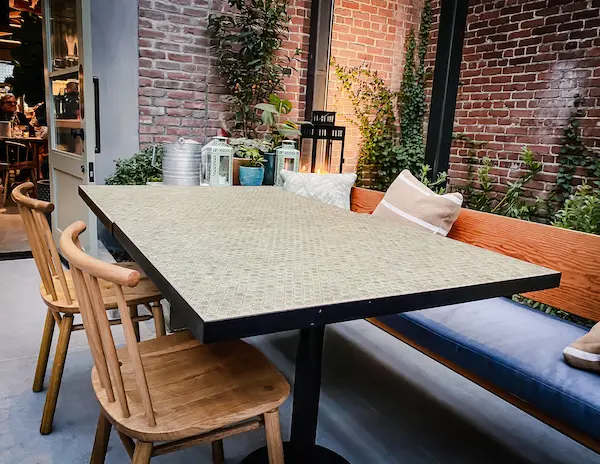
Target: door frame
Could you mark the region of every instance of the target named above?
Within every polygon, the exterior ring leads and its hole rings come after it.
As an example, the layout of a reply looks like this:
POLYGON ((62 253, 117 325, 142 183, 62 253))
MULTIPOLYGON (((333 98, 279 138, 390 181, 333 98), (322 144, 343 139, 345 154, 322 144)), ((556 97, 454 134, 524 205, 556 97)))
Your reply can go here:
MULTIPOLYGON (((52 216, 52 232, 54 240, 58 243, 62 230, 58 225, 59 212, 62 206, 58 200, 59 183, 56 179, 54 168, 81 179, 81 184, 94 184, 95 140, 95 115, 96 115, 92 66, 91 19, 91 0, 75 0, 77 19, 77 32, 78 42, 77 46, 81 120, 83 121, 83 152, 81 157, 77 155, 54 148, 56 124, 54 114, 54 104, 51 74, 52 59, 51 40, 50 15, 50 0, 41 0, 44 65, 45 95, 48 129, 48 150, 50 181, 50 197, 55 206, 52 216)), ((71 192, 87 212, 81 219, 87 224, 86 237, 84 239, 86 251, 94 256, 98 256, 97 229, 97 219, 81 199, 78 192, 71 192)))

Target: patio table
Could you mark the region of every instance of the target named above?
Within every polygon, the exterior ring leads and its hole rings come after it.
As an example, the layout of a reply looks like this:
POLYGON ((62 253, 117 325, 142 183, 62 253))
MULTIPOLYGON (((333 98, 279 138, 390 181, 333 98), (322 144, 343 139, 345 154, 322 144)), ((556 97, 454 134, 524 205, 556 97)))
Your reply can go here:
MULTIPOLYGON (((316 438, 324 331, 326 324, 544 289, 559 286, 560 273, 509 257, 375 217, 343 210, 273 187, 203 187, 81 186, 80 195, 114 236, 154 282, 171 304, 172 318, 189 329, 202 342, 206 343, 300 328, 294 387, 291 439, 285 446, 286 463, 347 463, 345 459, 332 451, 315 444, 316 438)), ((245 463, 268 462, 264 447, 247 457, 245 463)))

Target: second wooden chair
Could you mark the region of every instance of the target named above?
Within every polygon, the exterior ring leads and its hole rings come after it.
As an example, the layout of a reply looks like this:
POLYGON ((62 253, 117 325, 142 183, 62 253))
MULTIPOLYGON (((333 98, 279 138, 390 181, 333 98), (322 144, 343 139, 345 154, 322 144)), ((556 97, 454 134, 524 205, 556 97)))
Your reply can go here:
POLYGON ((211 442, 214 464, 222 464, 224 460, 222 438, 265 426, 270 464, 284 464, 278 409, 288 396, 290 389, 286 380, 257 349, 239 340, 205 345, 200 344, 188 330, 137 344, 132 321, 127 310, 125 289, 135 289, 141 280, 138 271, 123 268, 94 259, 80 250, 78 237, 85 229, 85 223, 77 222, 66 228, 60 240, 61 249, 71 266, 87 337, 94 360, 92 382, 101 410, 91 460, 93 464, 103 463, 112 426, 116 429, 134 464, 146 464, 153 457, 203 443, 211 442), (102 300, 100 286, 101 281, 111 282, 122 318, 127 348, 116 349, 102 300))
MULTIPOLYGON (((54 204, 28 197, 28 192, 33 189, 33 183, 25 183, 16 187, 12 193, 12 198, 18 206, 20 214, 24 223, 32 253, 41 278, 40 291, 43 301, 48 307, 33 385, 33 392, 42 391, 55 325, 58 325, 60 330, 41 422, 40 431, 44 435, 51 432, 68 348, 72 332, 83 329, 83 324, 74 324, 74 316, 80 312, 80 304, 75 294, 72 273, 68 270, 64 270, 45 215, 53 211, 54 204)), ((139 286, 125 292, 128 311, 132 318, 136 336, 139 340, 139 322, 154 318, 157 336, 166 335, 162 309, 160 302, 161 294, 148 278, 143 276, 139 286), (151 312, 151 315, 138 316, 137 309, 138 305, 146 305, 151 312)), ((100 281, 101 296, 105 310, 118 308, 117 300, 112 289, 113 283, 100 281)), ((118 265, 129 270, 138 268, 134 263, 122 263, 118 265)), ((121 323, 121 318, 110 321, 112 325, 121 323)))

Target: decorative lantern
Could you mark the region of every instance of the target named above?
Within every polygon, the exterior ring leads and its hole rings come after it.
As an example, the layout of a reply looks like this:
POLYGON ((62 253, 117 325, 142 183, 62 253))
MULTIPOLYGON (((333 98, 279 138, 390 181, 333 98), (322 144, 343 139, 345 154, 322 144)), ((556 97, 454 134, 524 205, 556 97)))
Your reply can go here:
POLYGON ((220 186, 231 186, 233 175, 233 148, 227 142, 227 137, 216 136, 202 148, 202 158, 201 181, 201 185, 220 186))
POLYGON ((296 149, 294 141, 288 140, 284 140, 281 145, 275 149, 276 155, 275 184, 277 186, 283 186, 283 180, 280 173, 284 170, 299 172, 299 162, 300 152, 296 149))
POLYGON ((325 172, 330 173, 334 172, 339 160, 339 173, 342 172, 344 161, 345 131, 345 126, 335 126, 335 119, 336 113, 327 111, 312 111, 311 123, 305 123, 301 125, 301 135, 299 145, 301 151, 303 147, 302 143, 306 140, 311 140, 311 151, 310 155, 305 155, 302 160, 303 170, 306 170, 306 163, 311 167, 308 170, 313 173, 325 172), (334 164, 333 142, 341 142, 341 146, 339 154, 339 158, 335 155, 336 161, 334 164))

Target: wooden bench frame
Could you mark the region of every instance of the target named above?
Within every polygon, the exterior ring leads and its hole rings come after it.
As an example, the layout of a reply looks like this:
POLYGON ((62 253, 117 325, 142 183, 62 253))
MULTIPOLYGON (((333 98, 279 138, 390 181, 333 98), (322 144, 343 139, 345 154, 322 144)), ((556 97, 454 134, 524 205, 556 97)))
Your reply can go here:
MULTIPOLYGON (((463 208, 449 235, 450 238, 560 271, 562 275, 560 287, 553 289, 529 293, 524 295, 538 301, 595 321, 600 319, 600 236, 593 235, 471 210, 463 208)), ((373 324, 510 403, 596 452, 600 454, 600 442, 539 410, 528 403, 422 346, 376 319, 367 319, 373 324)), ((354 187, 351 194, 351 210, 360 213, 371 214, 384 196, 381 192, 354 187)))

